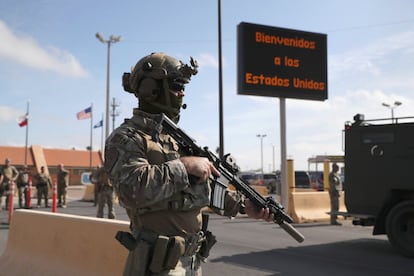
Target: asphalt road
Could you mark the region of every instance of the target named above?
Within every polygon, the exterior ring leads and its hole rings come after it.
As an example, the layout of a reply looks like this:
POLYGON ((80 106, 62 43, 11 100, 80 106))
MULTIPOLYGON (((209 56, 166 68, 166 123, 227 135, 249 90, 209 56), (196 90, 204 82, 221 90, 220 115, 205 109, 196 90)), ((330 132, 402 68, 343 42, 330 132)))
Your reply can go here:
MULTIPOLYGON (((253 220, 245 216, 241 216, 235 219, 230 219, 212 214, 210 215, 209 228, 217 237, 218 242, 213 248, 207 263, 203 264, 203 276, 230 275, 245 276, 296 275, 333 275, 337 276, 348 275, 358 276, 363 275, 414 275, 414 260, 402 256, 395 252, 385 236, 372 236, 372 227, 353 226, 350 220, 343 221, 343 226, 334 226, 324 223, 310 223, 293 225, 306 237, 304 243, 298 243, 276 224, 253 220)), ((61 213, 67 213, 94 217, 97 211, 92 202, 81 201, 82 190, 71 190, 68 208, 57 210, 61 213)), ((7 242, 8 228, 7 222, 9 218, 4 210, 0 215, 0 255, 4 250, 7 242)), ((126 212, 116 204, 116 211, 117 219, 127 220, 126 212)))
POLYGON ((218 236, 219 242, 214 248, 209 262, 204 267, 204 275, 210 276, 217 275, 259 275, 337 275, 414 275, 414 259, 405 258, 394 251, 385 236, 371 236, 372 227, 353 226, 351 221, 344 221, 343 226, 333 226, 321 223, 294 225, 305 237, 305 241, 299 244, 280 228, 276 225, 245 218, 230 220, 221 217, 213 216, 210 223, 210 229, 218 236))

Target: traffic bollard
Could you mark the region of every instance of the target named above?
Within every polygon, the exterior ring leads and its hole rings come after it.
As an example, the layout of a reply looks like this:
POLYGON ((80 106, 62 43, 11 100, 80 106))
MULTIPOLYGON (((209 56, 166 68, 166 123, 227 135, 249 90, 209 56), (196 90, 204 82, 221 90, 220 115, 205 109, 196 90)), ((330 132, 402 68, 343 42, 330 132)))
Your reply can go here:
POLYGON ((52 212, 55 213, 56 213, 57 209, 57 185, 56 180, 54 183, 53 181, 53 185, 52 202, 52 212))

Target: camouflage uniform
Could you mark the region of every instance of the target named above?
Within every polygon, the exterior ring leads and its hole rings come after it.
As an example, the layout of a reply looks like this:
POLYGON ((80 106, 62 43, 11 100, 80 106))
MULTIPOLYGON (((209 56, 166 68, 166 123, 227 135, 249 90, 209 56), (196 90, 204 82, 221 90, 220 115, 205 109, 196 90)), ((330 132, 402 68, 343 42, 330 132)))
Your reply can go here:
POLYGON ((329 192, 331 209, 330 222, 333 225, 340 225, 340 224, 337 220, 337 213, 339 210, 339 205, 340 191, 342 191, 342 183, 339 175, 337 172, 339 168, 338 168, 336 164, 333 164, 333 170, 329 175, 329 192))
POLYGON ((96 183, 97 191, 97 206, 98 204, 97 213, 97 218, 104 218, 104 208, 106 204, 108 207, 108 219, 115 219, 115 211, 113 205, 114 197, 113 188, 109 178, 108 174, 102 166, 96 173, 97 185, 96 183))
POLYGON ((69 184, 69 171, 65 169, 64 168, 62 164, 60 164, 59 167, 57 175, 57 193, 58 203, 58 207, 66 207, 66 202, 67 188, 69 184))
MULTIPOLYGON (((171 137, 163 133, 158 126, 160 115, 149 114, 135 108, 133 117, 125 122, 108 137, 105 148, 105 168, 110 174, 111 181, 119 198, 120 203, 126 210, 131 222, 131 231, 137 242, 137 246, 130 252, 125 266, 124 275, 201 275, 200 258, 197 250, 188 250, 189 241, 200 234, 202 227, 202 216, 201 209, 210 204, 210 187, 206 184, 195 184, 190 181, 183 163, 179 160, 180 154, 177 144, 171 137), (162 239, 167 239, 169 245, 173 244, 178 256, 175 260, 170 256, 163 256, 164 260, 159 260, 160 256, 156 254, 157 246, 162 239), (154 261, 162 262, 162 268, 152 269, 154 261)), ((237 193, 226 191, 225 196, 225 207, 220 214, 233 217, 238 213, 242 203, 242 197, 237 193)))
POLYGON ((41 205, 41 199, 44 198, 45 203, 45 207, 47 208, 49 207, 48 202, 48 189, 52 187, 52 181, 49 175, 42 170, 40 170, 42 171, 35 176, 35 177, 37 181, 37 186, 36 184, 37 192, 37 196, 38 200, 37 207, 39 208, 41 205))
POLYGON ((94 202, 94 206, 97 206, 98 196, 98 190, 99 190, 97 178, 97 173, 101 167, 102 166, 97 166, 97 168, 91 172, 90 176, 89 174, 89 179, 92 184, 93 184, 94 194, 93 200, 94 202))
POLYGON ((17 180, 18 196, 19 203, 19 207, 22 208, 23 206, 23 197, 24 199, 24 207, 26 208, 28 207, 27 203, 28 199, 27 196, 28 196, 29 176, 29 172, 26 166, 20 172, 17 180))
POLYGON ((18 170, 13 166, 9 165, 9 161, 7 160, 6 159, 6 164, 2 169, 1 176, 2 174, 3 178, 2 183, 0 183, 0 209, 1 211, 2 199, 3 195, 6 195, 6 204, 5 209, 7 210, 8 209, 9 201, 9 197, 10 187, 12 183, 11 182, 16 180, 19 174, 18 170))

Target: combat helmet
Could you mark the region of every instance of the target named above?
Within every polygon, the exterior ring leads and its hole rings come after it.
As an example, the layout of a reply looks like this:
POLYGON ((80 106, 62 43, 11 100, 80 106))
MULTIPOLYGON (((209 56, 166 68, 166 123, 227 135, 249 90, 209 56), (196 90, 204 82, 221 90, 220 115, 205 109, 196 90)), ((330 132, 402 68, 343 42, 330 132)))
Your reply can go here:
POLYGON ((124 90, 134 94, 139 100, 139 109, 151 113, 164 113, 172 119, 176 119, 179 115, 182 104, 182 97, 172 92, 179 92, 185 90, 185 84, 189 83, 192 75, 196 75, 198 66, 196 61, 191 56, 190 65, 184 64, 183 62, 176 59, 163 53, 153 53, 139 60, 136 65, 132 68, 131 73, 124 73, 122 79, 124 90))

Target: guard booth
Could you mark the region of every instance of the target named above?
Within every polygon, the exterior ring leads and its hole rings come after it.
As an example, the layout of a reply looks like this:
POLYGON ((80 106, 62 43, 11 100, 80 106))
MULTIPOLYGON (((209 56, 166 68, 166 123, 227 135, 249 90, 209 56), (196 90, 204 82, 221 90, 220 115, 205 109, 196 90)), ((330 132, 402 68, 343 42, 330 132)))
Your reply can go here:
MULTIPOLYGON (((344 163, 345 161, 344 155, 317 155, 317 156, 309 158, 308 159, 308 171, 317 171, 319 170, 318 166, 319 164, 323 164, 327 161, 328 161, 332 163, 344 163), (311 167, 315 166, 314 167, 314 168, 311 167)), ((341 171, 341 175, 342 174, 345 172, 341 171)))

